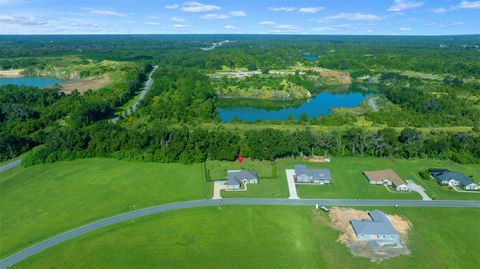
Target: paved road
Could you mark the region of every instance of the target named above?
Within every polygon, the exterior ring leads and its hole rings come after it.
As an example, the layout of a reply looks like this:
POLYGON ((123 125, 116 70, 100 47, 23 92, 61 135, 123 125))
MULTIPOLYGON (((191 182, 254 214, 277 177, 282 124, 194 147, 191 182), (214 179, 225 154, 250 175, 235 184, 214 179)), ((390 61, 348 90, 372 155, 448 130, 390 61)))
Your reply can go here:
MULTIPOLYGON (((149 75, 147 82, 146 82, 144 87, 135 103, 128 109, 122 113, 123 117, 127 116, 133 113, 138 107, 138 106, 150 89, 153 83, 153 79, 152 76, 155 71, 158 67, 158 65, 155 65, 153 69, 149 75)), ((121 117, 116 117, 111 119, 111 123, 116 123, 120 118, 121 117)))
POLYGON ((447 200, 435 200, 431 201, 411 200, 364 200, 342 199, 302 199, 270 198, 230 198, 218 200, 201 200, 181 202, 172 204, 161 205, 129 212, 94 222, 71 230, 55 236, 38 243, 0 261, 0 268, 5 268, 11 266, 20 261, 46 249, 68 240, 89 232, 117 223, 135 218, 158 213, 180 209, 209 206, 232 205, 309 205, 322 204, 328 206, 396 206, 394 205, 403 206, 444 207, 480 207, 480 201, 465 201, 459 200, 455 201, 447 200))
POLYGON ((20 165, 22 161, 21 158, 20 160, 16 160, 5 164, 0 166, 0 172, 2 172, 10 169, 20 165))

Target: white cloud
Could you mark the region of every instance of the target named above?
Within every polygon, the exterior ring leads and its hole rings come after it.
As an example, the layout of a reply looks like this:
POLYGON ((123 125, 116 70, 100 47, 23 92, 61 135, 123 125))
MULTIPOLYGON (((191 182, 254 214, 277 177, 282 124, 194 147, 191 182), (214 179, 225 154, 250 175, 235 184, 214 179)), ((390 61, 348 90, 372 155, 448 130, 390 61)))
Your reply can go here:
POLYGON ((145 22, 146 25, 155 26, 155 25, 159 25, 159 23, 157 22, 145 22))
POLYGON ((301 13, 307 13, 314 14, 326 8, 322 7, 303 7, 298 10, 301 13))
POLYGON ((291 12, 295 11, 297 9, 294 7, 270 7, 269 9, 273 11, 277 11, 278 13, 278 11, 291 12))
POLYGON ((200 17, 200 18, 210 20, 217 20, 226 19, 230 17, 224 14, 217 14, 209 13, 211 14, 207 14, 200 17))
POLYGON ((419 1, 413 1, 395 0, 393 5, 388 9, 388 11, 393 12, 400 12, 404 10, 410 9, 414 9, 420 7, 424 5, 424 3, 419 1))
POLYGON ((174 24, 173 26, 176 28, 184 28, 190 26, 186 24, 174 24))
POLYGON ((423 26, 428 26, 426 27, 433 26, 437 25, 438 24, 434 22, 430 22, 432 23, 424 23, 423 26))
POLYGON ((343 12, 336 15, 325 17, 321 20, 339 20, 344 19, 348 20, 361 21, 372 21, 384 19, 381 17, 373 14, 357 13, 347 13, 343 12))
POLYGON ((181 23, 187 22, 186 21, 184 18, 180 17, 173 16, 175 17, 171 17, 170 20, 174 22, 181 23))
POLYGON ((259 24, 262 25, 275 25, 276 23, 272 21, 264 20, 266 21, 260 21, 259 24))
POLYGON ((243 17, 248 15, 243 11, 239 10, 237 11, 233 11, 226 13, 228 14, 216 13, 210 13, 202 16, 199 18, 210 20, 221 20, 236 17, 243 17))
POLYGON ((473 2, 467 1, 462 1, 458 6, 458 8, 465 9, 480 9, 480 1, 471 1, 473 2))
POLYGON ((180 5, 176 4, 169 4, 165 5, 165 8, 168 9, 176 9, 180 8, 180 5))
POLYGON ((464 24, 464 22, 453 22, 455 23, 451 23, 450 26, 460 26, 464 24))
POLYGON ((405 27, 401 27, 397 29, 397 31, 404 32, 408 32, 412 30, 411 28, 405 27))
POLYGON ((239 10, 235 11, 228 12, 228 16, 231 17, 243 17, 248 15, 243 11, 239 10))
POLYGON ((30 17, 22 16, 8 16, 0 15, 0 22, 10 24, 22 25, 27 26, 37 26, 44 25, 48 24, 48 21, 37 17, 29 16, 30 17))
POLYGON ((88 8, 83 8, 83 10, 85 10, 89 12, 90 14, 102 16, 106 16, 121 17, 125 16, 125 14, 117 12, 111 9, 106 9, 88 8))
POLYGON ((441 8, 437 8, 432 11, 435 13, 444 13, 448 11, 448 9, 444 7, 439 7, 441 8))
POLYGON ((236 27, 231 25, 225 25, 224 28, 227 29, 236 29, 236 27))
POLYGON ((290 25, 277 25, 275 26, 274 26, 271 32, 274 33, 294 33, 298 32, 298 31, 297 27, 290 25))
POLYGON ((0 0, 0 5, 13 5, 22 4, 26 2, 23 0, 0 0))
POLYGON ((182 4, 182 10, 187 12, 194 13, 208 12, 211 11, 219 10, 222 8, 220 7, 215 5, 203 4, 198 2, 192 1, 190 2, 186 2, 182 4))

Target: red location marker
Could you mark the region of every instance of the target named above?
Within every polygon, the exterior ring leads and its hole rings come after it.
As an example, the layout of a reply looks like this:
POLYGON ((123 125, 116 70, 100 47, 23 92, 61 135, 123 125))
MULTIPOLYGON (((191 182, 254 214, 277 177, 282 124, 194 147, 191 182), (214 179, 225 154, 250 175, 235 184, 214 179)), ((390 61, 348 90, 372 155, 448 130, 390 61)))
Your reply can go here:
POLYGON ((237 160, 241 163, 243 163, 244 159, 245 158, 241 155, 240 154, 237 158, 237 160))

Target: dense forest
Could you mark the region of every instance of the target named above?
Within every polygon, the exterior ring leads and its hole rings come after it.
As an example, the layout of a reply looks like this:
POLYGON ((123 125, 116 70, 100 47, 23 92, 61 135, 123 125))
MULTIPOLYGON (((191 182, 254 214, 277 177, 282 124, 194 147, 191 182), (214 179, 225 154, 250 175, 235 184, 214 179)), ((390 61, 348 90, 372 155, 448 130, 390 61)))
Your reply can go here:
MULTIPOLYGON (((214 35, 194 36, 0 36, 0 69, 55 67, 55 63, 61 59, 82 65, 107 60, 135 62, 121 84, 83 93, 64 94, 56 88, 43 89, 9 85, 0 87, 0 160, 6 160, 35 148, 23 161, 27 165, 86 157, 106 157, 167 162, 199 162, 207 159, 234 160, 239 154, 256 159, 272 160, 280 157, 309 155, 364 156, 449 159, 462 163, 480 162, 480 52, 478 47, 480 36, 436 37, 270 36, 228 36, 214 35), (246 130, 231 128, 221 123, 218 114, 219 88, 231 87, 246 88, 260 84, 278 86, 284 79, 255 76, 239 81, 231 79, 214 79, 206 75, 225 68, 255 70, 286 69, 297 64, 308 67, 346 70, 360 87, 375 87, 382 101, 379 112, 367 109, 350 113, 336 113, 309 119, 304 117, 299 121, 272 121, 267 124, 249 123, 258 127, 246 130), (110 120, 121 106, 132 100, 141 88, 153 63, 160 66, 153 75, 153 85, 134 113, 113 124, 110 120), (234 41, 209 51, 199 50, 211 43, 226 39, 234 41), (440 131, 434 127, 470 127, 470 131, 440 131), (319 132, 309 130, 308 126, 343 126, 319 132), (285 130, 275 129, 272 125, 289 125, 285 130), (358 126, 360 120, 369 123, 369 128, 358 126), (429 77, 422 73, 411 75, 408 71, 428 73, 429 77), (316 56, 314 60, 305 58, 306 54, 316 56)), ((287 76, 287 81, 311 92, 322 91, 300 73, 287 76)))

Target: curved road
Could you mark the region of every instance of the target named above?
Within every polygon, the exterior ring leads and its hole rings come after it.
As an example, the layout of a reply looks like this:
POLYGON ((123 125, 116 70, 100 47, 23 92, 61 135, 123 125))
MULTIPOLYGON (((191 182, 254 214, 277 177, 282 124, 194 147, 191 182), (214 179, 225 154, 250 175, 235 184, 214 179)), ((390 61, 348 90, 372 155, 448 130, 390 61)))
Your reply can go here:
POLYGON ((14 254, 0 261, 0 268, 6 268, 13 265, 18 262, 46 249, 68 240, 103 227, 138 217, 169 211, 181 209, 208 206, 235 205, 310 205, 321 204, 331 206, 409 206, 436 207, 480 207, 480 201, 444 200, 423 201, 419 200, 365 200, 343 199, 301 199, 267 198, 230 198, 219 200, 200 200, 180 202, 171 204, 160 205, 152 207, 129 212, 100 220, 71 230, 60 234, 38 243, 14 254))

